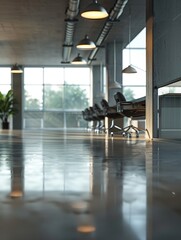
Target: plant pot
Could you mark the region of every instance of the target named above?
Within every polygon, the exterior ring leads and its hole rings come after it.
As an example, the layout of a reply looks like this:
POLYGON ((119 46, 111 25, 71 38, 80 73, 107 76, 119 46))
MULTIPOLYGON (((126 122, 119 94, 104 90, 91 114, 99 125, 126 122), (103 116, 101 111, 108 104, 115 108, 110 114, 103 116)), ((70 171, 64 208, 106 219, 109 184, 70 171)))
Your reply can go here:
POLYGON ((9 122, 2 122, 2 129, 9 129, 9 122))

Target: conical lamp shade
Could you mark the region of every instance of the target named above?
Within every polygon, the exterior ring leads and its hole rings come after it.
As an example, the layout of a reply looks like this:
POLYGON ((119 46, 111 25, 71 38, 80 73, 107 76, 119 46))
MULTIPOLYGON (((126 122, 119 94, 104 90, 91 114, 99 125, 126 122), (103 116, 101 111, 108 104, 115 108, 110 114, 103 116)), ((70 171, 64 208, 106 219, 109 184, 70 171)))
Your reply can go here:
POLYGON ((73 59, 72 64, 87 64, 86 60, 81 57, 79 53, 78 56, 73 59))
POLYGON ((112 82, 109 86, 109 89, 114 89, 121 88, 120 82, 119 84, 117 81, 112 82))
POLYGON ((108 13, 107 12, 97 1, 98 0, 93 0, 93 1, 81 14, 82 17, 90 19, 102 19, 108 17, 108 13))
POLYGON ((121 73, 137 73, 137 70, 131 65, 130 65, 121 71, 123 72, 121 73))
POLYGON ((13 65, 11 69, 11 73, 21 73, 24 71, 16 64, 14 65, 13 65))
POLYGON ((96 48, 96 46, 94 42, 89 39, 88 35, 86 35, 84 39, 83 39, 78 43, 76 47, 81 50, 90 50, 96 48))

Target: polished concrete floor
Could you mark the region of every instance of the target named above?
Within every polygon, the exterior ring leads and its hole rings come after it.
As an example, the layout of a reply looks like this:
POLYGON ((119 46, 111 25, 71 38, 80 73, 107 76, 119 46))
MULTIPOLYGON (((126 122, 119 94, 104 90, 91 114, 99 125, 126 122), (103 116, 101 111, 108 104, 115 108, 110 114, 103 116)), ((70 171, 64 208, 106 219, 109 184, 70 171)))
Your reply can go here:
POLYGON ((81 240, 181 240, 181 141, 162 140, 146 141, 142 138, 122 138, 118 136, 110 137, 105 135, 88 132, 35 131, 0 131, 0 240, 7 240, 81 240))

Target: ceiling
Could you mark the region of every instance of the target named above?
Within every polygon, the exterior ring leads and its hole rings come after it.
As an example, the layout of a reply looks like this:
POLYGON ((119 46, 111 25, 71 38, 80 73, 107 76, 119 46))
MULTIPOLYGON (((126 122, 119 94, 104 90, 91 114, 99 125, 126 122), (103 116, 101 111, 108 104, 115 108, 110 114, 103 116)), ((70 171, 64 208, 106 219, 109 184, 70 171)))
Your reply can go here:
MULTIPOLYGON (((108 19, 100 20, 88 20, 81 17, 80 12, 93 0, 20 0, 0 0, 1 5, 0 12, 0 65, 11 65, 15 63, 26 66, 43 66, 57 66, 72 60, 79 53, 87 59, 90 58, 91 51, 81 51, 76 49, 76 44, 87 34, 95 42, 96 42, 102 30, 108 22, 108 19), (69 45, 68 50, 68 56, 65 62, 65 56, 64 58, 66 44, 65 39, 66 26, 70 23, 73 27, 72 36, 72 44, 69 45), (69 7, 70 2, 78 2, 79 11, 77 15, 71 19, 67 15, 67 10, 69 7), (68 19, 72 21, 65 21, 68 19)), ((129 34, 129 14, 131 11, 131 39, 142 30, 145 25, 145 5, 146 0, 122 0, 126 2, 121 15, 114 21, 110 21, 111 26, 107 34, 96 51, 93 56, 94 60, 89 61, 90 64, 98 64, 102 62, 104 57, 106 43, 116 41, 121 42, 124 48, 128 44, 129 34)), ((99 0, 98 2, 106 8, 109 14, 114 8, 118 0, 99 0)))

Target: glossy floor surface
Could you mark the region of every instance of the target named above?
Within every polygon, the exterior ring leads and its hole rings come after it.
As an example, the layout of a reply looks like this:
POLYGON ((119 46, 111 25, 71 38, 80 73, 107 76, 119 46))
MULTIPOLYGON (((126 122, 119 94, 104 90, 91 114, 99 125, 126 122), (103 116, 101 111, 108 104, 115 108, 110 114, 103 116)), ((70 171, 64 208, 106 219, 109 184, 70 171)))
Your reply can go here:
POLYGON ((0 131, 0 240, 50 240, 160 240, 181 240, 181 142, 168 140, 145 141, 144 139, 113 137, 87 132, 30 131, 0 131))

